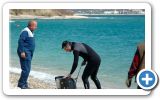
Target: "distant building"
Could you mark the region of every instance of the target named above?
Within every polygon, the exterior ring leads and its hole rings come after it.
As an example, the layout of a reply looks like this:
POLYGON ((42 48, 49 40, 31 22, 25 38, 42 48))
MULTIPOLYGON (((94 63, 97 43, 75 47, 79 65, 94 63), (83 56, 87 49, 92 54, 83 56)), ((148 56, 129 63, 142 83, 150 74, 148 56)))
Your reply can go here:
POLYGON ((138 14, 144 15, 145 14, 145 10, 143 9, 73 9, 75 10, 71 10, 75 13, 73 14, 80 15, 118 15, 116 14, 125 15, 134 15, 132 14, 137 15, 135 14, 140 15, 138 14))

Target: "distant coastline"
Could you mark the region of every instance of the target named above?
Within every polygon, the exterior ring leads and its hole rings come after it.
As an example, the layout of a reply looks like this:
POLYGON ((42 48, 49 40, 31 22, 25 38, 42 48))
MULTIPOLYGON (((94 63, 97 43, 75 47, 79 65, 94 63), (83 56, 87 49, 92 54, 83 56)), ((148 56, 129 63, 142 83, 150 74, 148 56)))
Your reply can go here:
POLYGON ((113 10, 109 11, 103 10, 75 10, 59 9, 47 9, 49 10, 41 9, 42 10, 38 9, 14 9, 10 10, 10 19, 86 19, 90 17, 91 16, 98 16, 96 15, 103 16, 111 16, 112 14, 112 16, 116 15, 114 16, 121 15, 145 15, 145 13, 139 13, 143 11, 139 10, 132 10, 134 11, 126 10, 128 11, 124 10, 113 10))
POLYGON ((86 15, 88 14, 84 15, 74 15, 68 16, 70 15, 64 16, 50 16, 52 17, 47 16, 43 16, 29 15, 10 15, 10 19, 86 19, 90 17, 88 16, 98 16, 96 15, 105 16, 119 16, 117 15, 121 16, 122 15, 123 16, 128 15, 132 15, 139 16, 137 15, 142 15, 144 14, 110 14, 106 15, 102 14, 94 14, 88 15, 90 14, 86 15))
POLYGON ((99 15, 104 16, 117 15, 146 15, 144 14, 74 14, 77 16, 95 16, 99 15))
POLYGON ((57 9, 47 9, 49 10, 41 9, 42 10, 36 9, 38 10, 32 9, 13 9, 11 10, 10 11, 10 19, 82 19, 87 18, 89 17, 79 15, 75 15, 71 10, 59 9, 55 10, 57 9))
POLYGON ((11 14, 10 19, 85 19, 89 17, 85 16, 75 15, 71 16, 68 15, 64 16, 53 16, 49 17, 47 16, 42 16, 28 15, 12 15, 11 14))

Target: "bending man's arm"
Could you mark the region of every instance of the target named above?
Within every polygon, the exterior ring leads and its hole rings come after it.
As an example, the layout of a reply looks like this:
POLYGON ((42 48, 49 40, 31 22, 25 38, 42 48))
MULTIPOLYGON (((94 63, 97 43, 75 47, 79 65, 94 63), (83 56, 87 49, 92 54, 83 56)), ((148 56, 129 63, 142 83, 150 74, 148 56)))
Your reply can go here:
POLYGON ((76 69, 78 65, 79 55, 79 51, 73 51, 74 56, 74 60, 70 74, 74 74, 73 73, 76 69))

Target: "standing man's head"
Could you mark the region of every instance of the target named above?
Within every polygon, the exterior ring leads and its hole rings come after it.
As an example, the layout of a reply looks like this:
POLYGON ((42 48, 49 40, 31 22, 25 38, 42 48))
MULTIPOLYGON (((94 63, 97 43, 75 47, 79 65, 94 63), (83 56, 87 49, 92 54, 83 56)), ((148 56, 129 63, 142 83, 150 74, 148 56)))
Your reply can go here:
POLYGON ((72 51, 71 46, 72 43, 69 41, 63 41, 62 45, 62 49, 63 49, 67 52, 71 52, 72 51))
POLYGON ((28 22, 28 26, 27 27, 32 31, 34 31, 37 27, 37 21, 33 20, 32 20, 28 22))

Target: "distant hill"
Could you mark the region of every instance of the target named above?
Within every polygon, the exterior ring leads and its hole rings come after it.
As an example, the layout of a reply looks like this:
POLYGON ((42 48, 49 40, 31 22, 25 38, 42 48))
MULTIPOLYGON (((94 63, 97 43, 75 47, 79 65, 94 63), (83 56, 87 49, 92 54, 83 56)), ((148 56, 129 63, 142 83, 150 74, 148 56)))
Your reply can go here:
POLYGON ((72 10, 58 9, 53 9, 55 10, 51 9, 13 9, 11 10, 10 11, 10 15, 16 15, 14 16, 23 15, 28 15, 41 16, 45 16, 49 17, 54 16, 71 16, 75 13, 72 12, 72 10))
POLYGON ((145 14, 145 10, 143 9, 14 9, 10 10, 10 15, 16 16, 23 15, 38 16, 50 17, 55 16, 66 16, 81 15, 88 15, 101 14, 105 15, 109 14, 107 15, 114 14, 112 15, 117 14, 127 14, 125 15, 130 14, 145 14))

